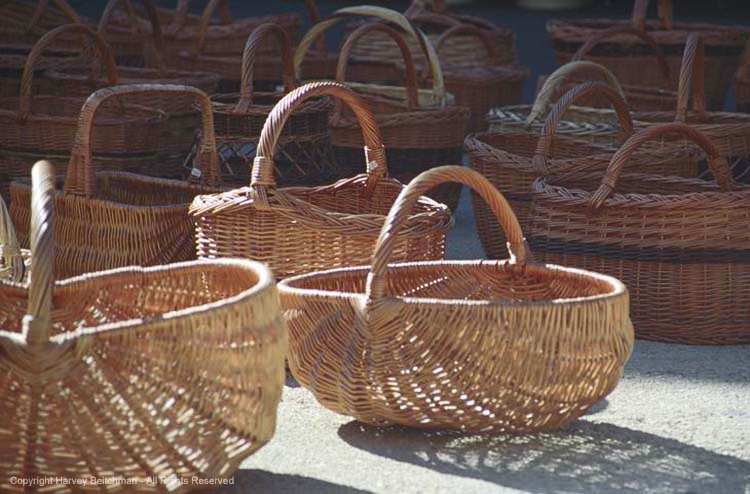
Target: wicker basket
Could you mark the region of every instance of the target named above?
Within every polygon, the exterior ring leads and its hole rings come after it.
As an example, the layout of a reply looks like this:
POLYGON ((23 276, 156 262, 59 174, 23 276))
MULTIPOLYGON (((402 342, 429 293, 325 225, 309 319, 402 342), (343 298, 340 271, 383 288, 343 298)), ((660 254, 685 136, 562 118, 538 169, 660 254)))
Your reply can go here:
MULTIPOLYGON (((276 24, 267 23, 256 28, 248 39, 242 65, 242 90, 240 94, 217 95, 212 98, 217 143, 222 161, 224 184, 241 187, 251 181, 250 172, 247 163, 253 160, 265 121, 278 101, 288 92, 296 88, 290 40, 285 30, 276 24), (259 48, 268 37, 274 37, 281 46, 282 59, 281 76, 275 76, 284 80, 284 91, 258 92, 253 90, 254 68, 259 48)), ((328 120, 332 106, 327 99, 307 100, 295 110, 284 129, 276 150, 275 163, 276 182, 281 186, 298 185, 315 185, 332 182, 339 178, 331 152, 328 120)))
MULTIPOLYGON (((6 97, 17 96, 20 91, 20 85, 23 71, 30 53, 33 48, 33 44, 0 44, 0 97, 6 97)), ((32 93, 38 93, 47 90, 49 86, 43 76, 46 69, 53 67, 63 62, 74 60, 80 55, 80 51, 74 51, 63 49, 52 49, 48 48, 41 59, 37 60, 33 68, 33 80, 32 93)))
POLYGON ((12 221, 4 200, 0 196, 0 280, 8 280, 19 283, 24 281, 27 271, 27 267, 26 262, 29 258, 27 251, 20 248, 12 221))
POLYGON ((483 176, 463 167, 451 166, 432 169, 418 176, 401 194, 392 208, 375 247, 372 266, 351 267, 312 273, 281 281, 279 287, 290 333, 289 365, 296 379, 313 393, 322 406, 372 425, 397 424, 423 428, 451 428, 469 432, 528 432, 554 429, 572 422, 616 387, 633 347, 633 330, 628 314, 627 288, 614 278, 575 269, 533 263, 516 218, 500 193, 483 176), (459 181, 479 193, 488 202, 507 231, 514 257, 504 261, 446 261, 388 264, 406 217, 421 195, 435 185, 448 181, 459 181))
POLYGON ((673 123, 650 128, 637 133, 615 154, 606 175, 585 173, 535 182, 528 232, 530 241, 542 261, 563 262, 585 269, 596 269, 623 280, 631 293, 631 313, 638 338, 689 344, 727 344, 750 343, 750 329, 747 324, 750 305, 750 225, 747 212, 750 205, 750 188, 734 186, 726 162, 706 136, 686 124, 673 123), (700 144, 709 156, 712 170, 721 185, 702 180, 631 173, 620 175, 634 150, 643 142, 666 133, 679 132, 700 144))
MULTIPOLYGON (((194 226, 187 213, 190 202, 196 195, 215 191, 219 181, 218 162, 213 135, 213 125, 209 98, 199 90, 185 86, 161 85, 128 85, 98 90, 87 100, 81 111, 80 122, 67 172, 64 189, 56 193, 60 213, 56 225, 59 243, 56 270, 59 277, 75 276, 86 272, 134 265, 149 266, 195 259, 195 251, 192 241, 194 226), (91 160, 91 138, 95 114, 109 98, 135 96, 148 91, 170 92, 178 98, 190 93, 201 105, 203 118, 202 127, 203 141, 193 176, 202 179, 200 184, 149 177, 125 172, 96 172, 91 160)), ((14 182, 11 186, 11 213, 21 244, 27 246, 29 237, 30 188, 28 183, 14 182)), ((161 163, 151 161, 151 168, 157 168, 161 163)))
POLYGON ((743 52, 742 63, 735 77, 735 96, 737 112, 750 113, 750 41, 743 52))
MULTIPOLYGON (((710 108, 718 110, 723 108, 726 95, 739 62, 746 35, 742 29, 701 23, 672 23, 671 1, 659 0, 659 12, 660 22, 646 22, 645 18, 649 0, 635 0, 632 22, 606 19, 584 19, 567 21, 553 20, 548 22, 547 30, 554 43, 558 59, 561 64, 567 63, 581 46, 602 30, 630 25, 637 30, 647 30, 656 41, 667 59, 672 75, 679 72, 683 51, 688 35, 696 31, 705 37, 708 51, 706 62, 709 76, 706 81, 707 101, 710 108)), ((677 81, 672 80, 672 86, 664 86, 665 82, 661 67, 653 63, 650 47, 628 34, 615 36, 606 43, 591 51, 587 58, 610 68, 623 84, 658 87, 675 91, 677 81)))
MULTIPOLYGON (((0 42, 10 44, 35 44, 47 31, 68 23, 78 23, 85 22, 90 25, 90 20, 81 19, 65 0, 37 0, 36 5, 26 2, 21 2, 14 0, 5 0, 0 7, 0 42)), ((74 49, 78 48, 79 44, 75 37, 69 36, 58 39, 57 47, 74 49)))
POLYGON ((159 55, 163 49, 162 35, 155 6, 151 0, 142 0, 145 12, 150 22, 145 22, 137 16, 131 0, 109 0, 101 16, 96 30, 105 38, 112 49, 118 65, 122 66, 139 67, 154 66, 158 63, 159 55), (120 13, 123 7, 125 11, 125 16, 120 13))
POLYGON ((264 265, 244 260, 197 261, 148 268, 132 267, 95 273, 55 282, 55 247, 53 233, 56 220, 53 170, 35 167, 33 178, 33 266, 30 286, 0 281, 0 348, 0 387, 14 391, 4 396, 0 421, 3 451, 0 461, 0 483, 5 494, 47 493, 44 484, 24 485, 19 481, 57 477, 71 483, 51 485, 55 492, 86 492, 73 486, 126 486, 112 491, 149 494, 195 490, 197 479, 213 482, 230 479, 243 461, 269 441, 274 433, 277 409, 285 380, 284 359, 288 337, 272 275, 264 265))
MULTIPOLYGON (((227 257, 251 258, 267 263, 279 279, 311 271, 367 262, 369 251, 382 225, 387 211, 403 187, 398 181, 386 178, 385 151, 377 125, 370 111, 354 92, 342 85, 332 82, 318 82, 307 84, 287 94, 276 106, 269 116, 263 129, 254 161, 251 186, 220 194, 199 196, 192 202, 191 211, 197 221, 197 250, 200 258, 227 257), (296 108, 307 100, 331 95, 342 100, 356 112, 365 136, 365 160, 368 172, 327 186, 276 188, 273 176, 275 148, 285 123, 296 108)), ((426 198, 420 204, 418 211, 409 221, 409 230, 398 247, 396 256, 402 260, 442 259, 444 253, 445 234, 452 225, 452 218, 447 208, 426 198)))
MULTIPOLYGON (((37 160, 54 156, 64 163, 72 150, 83 98, 65 98, 49 95, 31 95, 33 68, 46 47, 55 42, 58 36, 67 33, 78 33, 94 39, 98 52, 104 59, 110 85, 117 83, 114 61, 103 39, 87 26, 79 24, 62 26, 51 31, 37 43, 28 58, 22 79, 20 96, 0 98, 0 195, 7 197, 7 187, 14 178, 28 178, 31 165, 37 160)), ((164 113, 154 109, 125 104, 115 101, 106 105, 99 114, 91 140, 91 151, 96 165, 103 168, 131 171, 139 171, 153 161, 157 151, 158 139, 165 117, 164 113)))

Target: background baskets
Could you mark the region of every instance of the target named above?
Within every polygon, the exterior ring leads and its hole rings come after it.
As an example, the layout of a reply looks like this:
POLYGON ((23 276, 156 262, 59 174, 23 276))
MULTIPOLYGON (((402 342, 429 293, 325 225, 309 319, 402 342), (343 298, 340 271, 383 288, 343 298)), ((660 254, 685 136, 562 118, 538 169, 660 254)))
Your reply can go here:
POLYGON ((628 296, 625 287, 615 279, 593 273, 532 262, 519 225, 506 201, 486 179, 466 168, 452 166, 432 169, 420 175, 402 191, 390 212, 374 250, 372 267, 350 267, 307 274, 282 281, 279 286, 290 333, 289 365, 295 377, 327 408, 369 424, 398 424, 424 428, 453 428, 468 432, 529 432, 556 428, 570 423, 615 388, 633 346, 633 332, 628 313, 628 296), (406 218, 421 195, 446 180, 457 180, 478 192, 488 202, 507 232, 514 258, 507 261, 446 261, 387 264, 406 218))
MULTIPOLYGON (((236 186, 247 184, 251 179, 248 163, 252 162, 265 120, 283 95, 296 87, 290 40, 285 30, 278 25, 266 23, 255 29, 248 39, 243 58, 241 93, 217 95, 211 98, 218 145, 222 158, 225 183, 236 186), (281 47, 281 57, 280 75, 274 76, 284 81, 284 91, 256 92, 253 88, 258 50, 264 40, 274 36, 281 47)), ((280 137, 275 158, 275 180, 281 185, 309 185, 331 182, 338 178, 334 161, 331 154, 328 120, 332 104, 326 99, 306 100, 292 114, 280 137)))
MULTIPOLYGON (((192 239, 194 225, 187 213, 188 205, 195 195, 215 191, 219 180, 218 164, 213 136, 213 125, 209 98, 199 90, 184 86, 156 85, 129 85, 99 90, 88 99, 81 110, 80 122, 66 175, 64 190, 57 192, 59 217, 56 222, 58 245, 56 272, 59 277, 74 276, 86 272, 132 265, 149 266, 196 259, 192 239), (200 177, 202 184, 197 184, 149 177, 123 172, 108 172, 96 173, 91 159, 92 129, 95 115, 107 99, 139 94, 148 91, 166 91, 181 97, 189 93, 200 103, 203 117, 202 128, 202 144, 194 177, 200 177)), ((27 183, 14 182, 11 187, 11 213, 21 244, 27 246, 29 241, 30 189, 27 183)), ((156 169, 160 164, 152 162, 151 166, 156 169)))
POLYGON ((556 263, 561 262, 585 269, 595 269, 619 278, 627 285, 631 295, 631 313, 637 337, 662 341, 697 344, 733 344, 750 342, 750 329, 747 324, 750 295, 750 226, 747 212, 750 205, 750 188, 734 186, 726 162, 706 137, 688 125, 673 123, 646 129, 633 136, 614 156, 605 176, 582 173, 559 178, 552 177, 535 182, 527 237, 542 261, 556 263), (701 145, 708 155, 712 171, 720 186, 703 180, 640 174, 620 174, 636 147, 649 139, 677 131, 701 145))
MULTIPOLYGON (((386 212, 403 187, 399 182, 386 178, 385 152, 377 125, 370 111, 351 89, 333 82, 319 82, 305 85, 289 93, 277 104, 264 125, 254 161, 251 186, 219 194, 199 196, 192 202, 191 211, 197 222, 196 239, 199 258, 232 257, 250 258, 267 263, 278 278, 316 270, 367 262, 370 249, 383 222, 386 212), (365 160, 368 172, 327 186, 276 188, 273 173, 275 149, 285 123, 298 106, 307 100, 328 95, 340 98, 355 111, 365 137, 365 160)), ((409 221, 408 234, 404 236, 395 255, 402 260, 438 259, 443 257, 446 230, 453 224, 448 209, 426 198, 409 221)))
MULTIPOLYGON (((637 30, 647 30, 661 48, 670 66, 671 73, 678 73, 686 40, 690 32, 697 32, 706 38, 708 52, 706 62, 709 76, 706 80, 706 95, 709 108, 718 109, 723 108, 725 97, 737 67, 746 36, 742 30, 724 26, 699 23, 672 23, 671 1, 659 1, 659 22, 645 22, 649 0, 634 0, 633 21, 601 19, 584 19, 571 21, 551 20, 547 25, 547 30, 555 46, 559 62, 563 64, 571 60, 574 53, 590 38, 603 30, 630 25, 637 30)), ((648 49, 644 44, 633 39, 632 35, 620 34, 594 49, 587 58, 607 66, 624 85, 646 85, 675 90, 676 81, 672 80, 672 86, 664 86, 661 69, 654 64, 648 49)))
POLYGON ((750 113, 750 42, 743 52, 743 56, 742 63, 735 77, 735 98, 737 107, 737 111, 745 113, 750 113))
POLYGON ((133 267, 97 273, 55 283, 54 173, 49 167, 35 167, 33 178, 33 250, 31 286, 0 282, 0 348, 0 386, 15 390, 2 400, 0 426, 4 454, 0 460, 0 483, 6 493, 27 493, 31 488, 12 481, 41 475, 79 481, 122 481, 132 493, 184 492, 195 487, 193 477, 215 480, 230 478, 242 461, 269 441, 274 433, 277 409, 284 383, 284 358, 287 336, 272 275, 262 264, 240 260, 183 263, 149 268, 133 267))

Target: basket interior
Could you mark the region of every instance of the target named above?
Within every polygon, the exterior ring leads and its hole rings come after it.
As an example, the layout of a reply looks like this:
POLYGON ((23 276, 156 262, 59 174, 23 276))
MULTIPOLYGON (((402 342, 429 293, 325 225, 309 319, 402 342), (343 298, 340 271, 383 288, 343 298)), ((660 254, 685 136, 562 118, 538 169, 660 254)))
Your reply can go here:
MULTIPOLYGON (((721 190, 715 182, 696 178, 683 178, 672 176, 668 177, 638 173, 622 173, 617 181, 615 194, 675 196, 694 193, 703 193, 720 192, 721 190)), ((597 190, 602 183, 603 177, 603 173, 578 173, 565 175, 558 177, 552 177, 548 180, 551 185, 593 193, 597 190)), ((740 186, 742 190, 750 190, 748 186, 740 186)), ((688 167, 691 162, 687 162, 688 167)))
POLYGON ((176 180, 169 180, 149 177, 133 174, 111 172, 97 173, 97 198, 122 204, 137 206, 159 206, 182 205, 191 203, 196 195, 207 193, 215 191, 199 185, 176 180))

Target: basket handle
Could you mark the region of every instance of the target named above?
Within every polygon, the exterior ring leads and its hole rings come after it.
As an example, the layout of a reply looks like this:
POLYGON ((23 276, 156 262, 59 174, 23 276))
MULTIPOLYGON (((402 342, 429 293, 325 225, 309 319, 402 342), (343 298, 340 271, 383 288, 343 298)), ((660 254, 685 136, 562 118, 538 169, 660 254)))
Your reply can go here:
POLYGON ((678 91, 678 99, 676 120, 680 122, 687 122, 690 96, 692 91, 693 105, 699 122, 707 120, 704 84, 705 75, 704 54, 704 42, 698 33, 690 33, 686 41, 680 72, 678 91))
POLYGON ((665 81, 672 81, 672 76, 669 64, 662 49, 651 35, 644 30, 635 28, 628 26, 614 26, 598 32, 586 40, 584 44, 580 46, 574 55, 571 61, 576 61, 583 60, 594 47, 600 42, 606 39, 622 34, 629 34, 638 37, 648 45, 652 50, 657 59, 662 74, 665 81))
POLYGON ((268 208, 267 192, 276 188, 274 176, 274 157, 277 143, 286 121, 295 109, 308 99, 323 96, 332 96, 344 102, 354 113, 362 129, 365 145, 364 149, 368 176, 366 187, 368 191, 372 191, 379 180, 387 175, 385 152, 380 131, 372 113, 365 103, 354 91, 342 84, 330 81, 320 81, 306 84, 285 95, 276 105, 264 123, 253 163, 250 185, 254 192, 259 206, 268 208))
MULTIPOLYGON (((210 0, 205 9, 200 19, 199 32, 197 41, 197 45, 195 53, 196 56, 201 53, 203 49, 213 13, 218 6, 222 24, 227 25, 232 24, 232 19, 229 14, 228 5, 228 0, 210 0)), ((188 4, 188 0, 184 1, 188 4)))
POLYGON ((26 271, 20 248, 14 227, 4 200, 0 196, 0 243, 5 266, 10 272, 10 281, 21 282, 23 279, 26 271))
MULTIPOLYGON (((134 36, 146 36, 141 31, 137 16, 130 0, 110 0, 107 4, 100 18, 97 30, 100 34, 104 35, 107 27, 112 20, 117 8, 123 2, 129 20, 132 32, 134 36)), ((142 0, 143 5, 152 29, 152 35, 156 56, 157 69, 165 70, 165 66, 161 56, 164 51, 164 41, 161 26, 156 8, 152 0, 142 0)))
POLYGON ((294 63, 296 76, 300 80, 302 63, 310 46, 320 33, 337 24, 347 18, 361 16, 378 18, 394 24, 404 31, 419 43, 430 65, 432 72, 434 102, 442 106, 446 105, 447 101, 443 75, 437 55, 433 46, 421 30, 416 29, 404 15, 389 9, 373 6, 358 6, 339 9, 326 19, 319 22, 311 27, 300 42, 295 53, 294 63))
POLYGON ((33 47, 26 61, 21 79, 18 116, 18 120, 22 122, 27 118, 31 110, 31 94, 34 66, 46 49, 60 36, 65 33, 72 32, 82 33, 93 40, 98 52, 104 63, 109 85, 116 85, 118 81, 115 61, 109 46, 101 36, 88 26, 81 24, 67 24, 54 29, 45 34, 33 47))
POLYGON ((478 39, 484 47, 487 53, 488 58, 491 62, 495 62, 497 59, 497 48, 494 40, 483 31, 477 27, 469 24, 460 24, 451 27, 441 34, 435 44, 435 49, 439 54, 447 40, 454 36, 461 35, 469 35, 478 39))
POLYGON ((246 113, 253 102, 253 91, 254 69, 257 53, 263 40, 273 34, 281 48, 282 70, 282 79, 285 91, 288 93, 297 87, 294 72, 291 43, 288 33, 281 26, 271 23, 264 23, 254 29, 248 38, 243 53, 240 98, 235 107, 234 111, 241 113, 246 113))
POLYGON ((385 297, 387 284, 387 267, 397 240, 399 233, 418 200, 436 185, 448 182, 455 182, 463 184, 472 189, 482 197, 493 211, 508 240, 508 249, 511 254, 510 264, 524 266, 531 260, 531 254, 522 232, 520 225, 512 209, 502 194, 484 176, 469 168, 458 166, 440 166, 421 173, 403 189, 392 206, 383 226, 375 246, 371 269, 367 279, 367 293, 369 301, 385 297))
POLYGON ((534 168, 540 173, 545 174, 549 172, 547 162, 550 158, 552 143, 559 123, 566 111, 579 99, 588 95, 597 93, 606 97, 614 109, 625 135, 630 136, 633 132, 633 121, 625 101, 618 93, 605 83, 601 82, 587 82, 576 86, 564 94, 553 107, 546 119, 533 159, 534 168))
MULTIPOLYGON (((311 25, 317 24, 320 20, 319 10, 315 1, 313 0, 307 0, 305 1, 309 16, 311 25)), ((316 50, 321 54, 327 53, 327 48, 325 38, 325 36, 322 32, 318 37, 316 41, 316 50)))
POLYGON ((415 109, 419 108, 418 88, 416 70, 410 49, 408 45, 403 38, 397 31, 382 23, 369 23, 359 27, 349 35, 342 48, 338 60, 336 76, 336 81, 343 84, 346 80, 346 68, 348 64, 353 47, 365 36, 372 32, 381 32, 386 34, 397 44, 402 56, 404 62, 406 78, 405 84, 408 108, 415 109))
MULTIPOLYGON (((176 34, 186 25, 189 14, 189 10, 190 0, 178 0, 172 21, 167 29, 172 33, 176 34)), ((230 25, 233 21, 229 11, 228 0, 218 0, 220 22, 224 25, 230 25)), ((216 4, 212 5, 213 0, 211 0, 206 6, 202 15, 199 20, 199 24, 203 24, 203 19, 206 18, 206 24, 210 23, 211 18, 217 6, 216 4)))
POLYGON ((538 92, 533 106, 526 121, 529 126, 540 117, 547 114, 548 109, 558 89, 567 78, 580 71, 593 70, 599 72, 603 79, 612 89, 616 91, 622 100, 626 100, 626 96, 622 87, 615 75, 603 65, 593 62, 584 60, 580 61, 570 62, 560 67, 547 78, 538 92))
MULTIPOLYGON (((28 24, 26 28, 26 33, 31 32, 41 19, 45 11, 49 5, 49 0, 39 0, 28 24)), ((70 21, 70 23, 76 24, 80 23, 80 18, 72 7, 68 4, 66 0, 52 0, 61 11, 70 21)))
POLYGON ((114 97, 122 98, 145 93, 160 93, 193 96, 200 108, 202 120, 201 133, 201 145, 196 158, 198 165, 193 171, 192 178, 210 186, 218 186, 220 182, 220 174, 214 134, 214 126, 212 108, 208 96, 201 90, 190 86, 159 84, 129 84, 101 89, 95 92, 87 99, 82 108, 68 168, 64 189, 66 193, 87 197, 94 197, 96 193, 96 174, 91 158, 91 137, 96 112, 107 99, 114 97))
POLYGON ((728 192, 735 188, 732 173, 725 158, 722 157, 710 138, 692 126, 683 123, 675 122, 655 126, 651 126, 632 135, 613 156, 603 178, 602 183, 592 197, 589 204, 589 210, 594 211, 601 206, 615 189, 621 172, 633 153, 637 149, 645 142, 667 134, 679 134, 699 145, 707 154, 709 167, 717 183, 723 191, 728 192))
MULTIPOLYGON (((669 30, 673 30, 673 12, 671 0, 658 0, 657 9, 660 22, 662 29, 669 30)), ((633 25, 636 29, 645 30, 646 18, 648 10, 649 0, 636 0, 633 7, 632 20, 633 25)))

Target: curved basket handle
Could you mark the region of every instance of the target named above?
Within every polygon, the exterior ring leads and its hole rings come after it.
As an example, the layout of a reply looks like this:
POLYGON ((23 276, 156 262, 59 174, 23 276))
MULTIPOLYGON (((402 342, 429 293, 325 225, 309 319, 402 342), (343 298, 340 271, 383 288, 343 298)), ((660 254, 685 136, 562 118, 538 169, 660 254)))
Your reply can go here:
POLYGON ((68 24, 54 29, 45 34, 34 46, 27 58, 21 80, 18 116, 19 121, 25 120, 30 112, 32 81, 35 64, 42 55, 47 47, 51 45, 58 37, 65 33, 72 32, 84 34, 93 40, 106 69, 107 80, 109 85, 116 85, 118 80, 115 62, 111 49, 102 36, 86 25, 80 24, 68 24))
POLYGON ((638 37, 648 45, 653 51, 658 63, 663 76, 666 81, 672 81, 672 74, 668 62, 662 49, 653 37, 644 30, 634 28, 627 26, 615 26, 598 32, 594 35, 587 39, 585 43, 577 50, 571 61, 576 61, 583 60, 588 54, 599 42, 611 37, 622 34, 629 34, 638 37))
POLYGON ((23 321, 26 341, 29 346, 38 348, 46 346, 49 341, 50 315, 54 285, 55 246, 54 239, 55 191, 55 170, 53 165, 47 161, 38 161, 32 169, 31 228, 31 247, 32 251, 29 296, 27 314, 23 321))
MULTIPOLYGON (((28 24, 26 28, 26 33, 30 33, 39 22, 49 5, 49 0, 39 0, 28 24)), ((68 4, 66 0, 53 0, 57 7, 60 9, 64 16, 68 18, 72 24, 76 24, 80 23, 80 18, 72 7, 68 4)))
POLYGON ((235 107, 235 112, 246 113, 252 104, 253 96, 254 67, 257 54, 262 42, 267 36, 274 35, 281 48, 282 70, 282 79, 285 90, 288 93, 297 87, 294 72, 291 43, 288 33, 281 26, 271 23, 264 23, 253 30, 247 40, 243 54, 240 98, 235 107))
POLYGON ((630 136, 633 132, 633 121, 625 100, 615 91, 605 83, 599 82, 587 82, 576 86, 563 95, 550 111, 543 127, 541 136, 538 142, 533 161, 534 168, 540 173, 545 174, 549 172, 547 162, 550 158, 552 143, 559 123, 566 111, 579 99, 585 96, 598 93, 606 97, 614 109, 625 135, 630 136))
POLYGON ((2 246, 2 254, 6 270, 10 272, 9 280, 16 282, 22 282, 25 275, 26 269, 14 227, 4 200, 0 196, 0 246, 2 246))
POLYGON ((704 84, 705 75, 704 52, 703 40, 698 33, 690 33, 686 41, 680 72, 676 121, 687 122, 690 96, 692 91, 694 109, 698 115, 698 122, 707 120, 704 84))
MULTIPOLYGON (((673 12, 671 0, 658 0, 657 9, 661 27, 662 29, 669 30, 673 30, 673 12)), ((646 18, 648 10, 649 0, 636 0, 633 7, 632 20, 633 25, 636 29, 645 30, 646 18)))
MULTIPOLYGON (((320 20, 319 10, 315 1, 313 0, 306 0, 305 2, 307 7, 311 25, 317 24, 320 20)), ((323 54, 327 53, 327 48, 325 38, 325 36, 322 32, 318 37, 316 41, 316 49, 319 53, 323 54)))
MULTIPOLYGON (((190 0, 178 0, 171 23, 167 28, 170 33, 176 34, 187 24, 187 20, 189 16, 189 10, 190 0)), ((218 11, 221 24, 229 26, 233 21, 229 11, 228 0, 219 0, 218 11)), ((209 3, 204 10, 203 14, 199 20, 199 25, 208 10, 208 22, 210 22, 211 17, 217 6, 209 3)))
POLYGON ((211 19, 216 8, 220 6, 219 11, 222 24, 227 25, 231 24, 232 20, 228 8, 228 0, 210 0, 205 9, 200 19, 199 32, 195 54, 197 55, 201 53, 205 44, 206 38, 210 24, 211 19))
POLYGON ((419 104, 417 78, 416 70, 410 49, 408 45, 403 38, 397 31, 382 23, 369 23, 359 27, 349 35, 342 48, 338 60, 336 76, 336 81, 343 84, 346 80, 346 68, 348 64, 353 47, 365 36, 372 32, 381 32, 386 34, 397 44, 402 56, 404 62, 406 77, 405 86, 406 90, 408 109, 419 109, 419 104))
MULTIPOLYGON (((145 36, 146 33, 141 32, 141 25, 130 0, 110 0, 107 4, 100 18, 97 31, 104 36, 108 25, 112 20, 117 9, 121 3, 124 3, 125 9, 130 23, 131 31, 134 36, 145 36)), ((156 57, 157 68, 164 71, 165 67, 162 57, 164 50, 164 41, 161 26, 156 8, 152 0, 142 0, 152 31, 153 44, 156 52, 156 57)))
POLYGON ((319 34, 347 18, 361 16, 378 18, 394 24, 403 30, 421 45, 432 71, 434 102, 439 105, 444 106, 447 101, 442 70, 434 48, 423 32, 415 28, 405 16, 392 10, 380 7, 370 6, 360 6, 340 9, 335 12, 328 18, 321 21, 310 28, 298 45, 294 58, 295 74, 299 80, 301 76, 301 69, 304 58, 311 45, 319 34))
POLYGON ((94 197, 96 193, 96 173, 91 161, 90 141, 96 112, 107 99, 114 97, 124 98, 133 95, 158 92, 193 96, 200 108, 202 120, 201 133, 201 145, 197 157, 198 166, 195 170, 202 183, 211 186, 218 186, 220 182, 220 173, 216 149, 212 108, 208 96, 201 90, 190 86, 157 84, 130 84, 104 88, 93 93, 85 102, 80 113, 78 127, 72 150, 64 188, 65 193, 87 197, 94 197))
POLYGON ((475 26, 467 24, 459 24, 448 29, 440 35, 435 44, 435 49, 439 54, 448 39, 454 36, 461 35, 469 35, 475 37, 481 42, 485 49, 489 60, 494 63, 497 59, 497 48, 494 40, 489 37, 484 31, 475 26))
POLYGON ((580 71, 594 70, 600 73, 606 83, 619 94, 622 100, 626 101, 626 96, 622 87, 615 75, 608 69, 604 66, 594 62, 588 61, 577 61, 567 63, 559 68, 546 79, 538 93, 532 109, 525 123, 530 126, 535 121, 542 116, 547 114, 548 109, 558 89, 567 78, 580 71))
POLYGON ((508 249, 511 254, 510 263, 524 266, 531 260, 531 254, 518 221, 510 206, 504 197, 484 176, 469 168, 458 166, 440 166, 421 173, 403 189, 392 206, 379 235, 374 251, 371 269, 367 279, 367 295, 370 300, 378 299, 385 296, 387 284, 387 266, 396 243, 399 232, 419 199, 435 186, 447 182, 457 182, 471 188, 483 198, 492 210, 508 239, 508 249))
POLYGON ((354 113, 362 129, 365 145, 365 155, 368 177, 366 186, 368 191, 372 191, 379 179, 387 175, 385 152, 380 132, 372 113, 364 102, 355 92, 344 85, 330 81, 320 81, 306 84, 289 93, 278 102, 266 120, 261 133, 253 163, 250 186, 254 191, 260 207, 268 207, 267 191, 275 189, 274 170, 274 157, 277 143, 286 122, 295 109, 308 99, 323 96, 332 96, 344 102, 354 113))
POLYGON ((723 191, 728 192, 735 188, 732 173, 725 158, 721 156, 718 150, 708 137, 690 125, 675 122, 661 125, 651 126, 631 136, 613 156, 600 186, 590 199, 589 210, 594 211, 601 206, 615 189, 622 170, 635 150, 645 142, 666 134, 679 134, 699 145, 707 154, 709 167, 717 183, 723 191))

